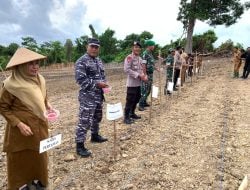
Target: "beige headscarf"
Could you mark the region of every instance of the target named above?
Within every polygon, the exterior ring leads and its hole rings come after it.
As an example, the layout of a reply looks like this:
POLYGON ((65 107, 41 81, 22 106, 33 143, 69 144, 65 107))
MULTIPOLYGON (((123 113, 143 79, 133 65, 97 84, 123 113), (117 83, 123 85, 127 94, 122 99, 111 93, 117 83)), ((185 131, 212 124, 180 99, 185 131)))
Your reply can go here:
POLYGON ((18 65, 12 68, 12 75, 2 82, 4 83, 4 88, 10 93, 15 96, 19 99, 36 115, 40 118, 44 120, 45 120, 44 112, 46 111, 45 101, 46 95, 45 79, 44 79, 42 75, 38 74, 37 76, 32 76, 28 75, 28 63, 23 63, 25 64, 18 65))

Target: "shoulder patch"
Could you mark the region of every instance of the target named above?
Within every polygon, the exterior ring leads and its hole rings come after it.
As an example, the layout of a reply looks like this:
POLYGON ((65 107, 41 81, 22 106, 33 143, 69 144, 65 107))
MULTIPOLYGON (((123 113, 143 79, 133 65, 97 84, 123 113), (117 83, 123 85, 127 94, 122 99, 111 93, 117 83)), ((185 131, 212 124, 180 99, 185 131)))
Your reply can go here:
POLYGON ((126 60, 127 62, 131 62, 132 60, 132 56, 127 56, 126 60))

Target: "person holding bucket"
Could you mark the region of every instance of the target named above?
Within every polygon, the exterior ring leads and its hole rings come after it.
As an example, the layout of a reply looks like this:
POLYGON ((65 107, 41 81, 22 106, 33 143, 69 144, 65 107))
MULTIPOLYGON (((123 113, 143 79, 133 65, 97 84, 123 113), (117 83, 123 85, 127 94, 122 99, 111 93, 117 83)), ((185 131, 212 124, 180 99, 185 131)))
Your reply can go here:
POLYGON ((44 114, 47 111, 53 109, 47 100, 47 94, 44 76, 39 74, 39 66, 40 60, 44 60, 46 57, 25 48, 19 48, 10 60, 6 67, 7 69, 11 69, 12 73, 8 78, 4 80, 0 92, 0 114, 3 115, 7 122, 3 146, 3 151, 7 153, 7 171, 8 183, 7 190, 14 190, 18 189, 23 190, 36 189, 43 190, 48 184, 48 160, 46 152, 39 154, 39 145, 40 141, 48 138, 48 121, 44 114))
POLYGON ((172 90, 174 89, 170 89, 170 86, 173 82, 173 74, 174 64, 174 60, 175 50, 171 48, 169 50, 169 54, 166 59, 166 83, 164 93, 168 95, 170 95, 172 90))
POLYGON ((99 39, 91 38, 88 40, 87 51, 82 57, 80 57, 77 61, 75 65, 75 77, 76 81, 80 87, 79 95, 78 97, 80 105, 79 110, 79 120, 78 124, 76 128, 76 139, 75 137, 76 145, 76 153, 82 157, 88 157, 92 154, 85 146, 87 131, 91 128, 91 142, 96 143, 101 143, 106 141, 109 139, 102 137, 99 133, 99 123, 101 122, 102 118, 103 101, 104 101, 103 89, 109 87, 106 81, 105 73, 102 61, 98 56, 99 52, 100 44, 99 39))
POLYGON ((127 82, 126 84, 127 88, 127 92, 125 110, 124 123, 127 124, 131 124, 133 121, 133 119, 140 119, 141 117, 136 114, 135 113, 136 106, 140 99, 141 95, 140 87, 141 83, 141 81, 147 81, 147 75, 145 75, 142 68, 142 64, 143 60, 140 56, 141 48, 142 47, 140 43, 136 41, 133 44, 132 49, 132 53, 128 55, 125 59, 124 64, 124 70, 127 75, 127 82))

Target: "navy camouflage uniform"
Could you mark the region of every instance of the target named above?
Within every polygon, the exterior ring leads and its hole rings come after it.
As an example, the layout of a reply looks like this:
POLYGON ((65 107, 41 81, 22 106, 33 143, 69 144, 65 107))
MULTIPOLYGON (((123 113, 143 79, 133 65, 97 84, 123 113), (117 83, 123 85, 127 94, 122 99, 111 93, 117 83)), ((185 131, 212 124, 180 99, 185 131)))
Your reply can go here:
POLYGON ((104 98, 102 89, 97 87, 96 83, 103 81, 105 82, 105 75, 104 68, 102 62, 98 57, 94 58, 90 57, 87 53, 77 60, 75 67, 75 78, 77 82, 80 86, 79 96, 78 97, 80 105, 79 112, 79 121, 78 125, 76 129, 76 143, 80 143, 86 141, 87 130, 90 129, 92 134, 98 134, 99 130, 99 124, 102 119, 102 110, 103 102, 104 98))
POLYGON ((155 60, 151 52, 147 50, 146 50, 143 52, 142 59, 146 61, 142 63, 145 64, 146 69, 146 73, 148 77, 148 81, 146 82, 142 81, 141 88, 141 97, 139 102, 139 106, 142 107, 144 107, 146 103, 146 101, 151 91, 152 86, 153 82, 153 74, 155 66, 155 60))

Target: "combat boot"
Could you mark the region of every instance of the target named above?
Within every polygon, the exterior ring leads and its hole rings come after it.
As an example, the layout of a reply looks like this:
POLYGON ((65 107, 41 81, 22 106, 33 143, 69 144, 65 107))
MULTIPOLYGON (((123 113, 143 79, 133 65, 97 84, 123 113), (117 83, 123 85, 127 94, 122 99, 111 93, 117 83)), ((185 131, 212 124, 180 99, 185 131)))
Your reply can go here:
POLYGON ((146 101, 144 104, 144 107, 150 107, 150 103, 149 105, 146 101))
POLYGON ((233 78, 236 78, 236 72, 234 70, 233 78))
POLYGON ((236 78, 239 78, 239 72, 236 72, 236 78))
POLYGON ((92 154, 91 153, 89 150, 85 148, 84 143, 77 143, 76 146, 76 150, 77 154, 81 156, 82 157, 88 157, 92 154))
POLYGON ((129 117, 125 117, 124 119, 124 123, 127 124, 132 124, 134 121, 129 117))
POLYGON ((136 115, 138 114, 132 113, 130 116, 130 118, 135 119, 141 119, 141 116, 136 115))
MULTIPOLYGON (((32 183, 32 186, 36 187, 35 188, 35 190, 46 190, 46 187, 43 185, 42 184, 40 181, 35 182, 34 180, 32 183)), ((32 190, 32 188, 30 189, 32 190)))
POLYGON ((91 134, 91 142, 96 143, 102 143, 108 141, 108 139, 103 137, 97 133, 98 134, 91 134))

